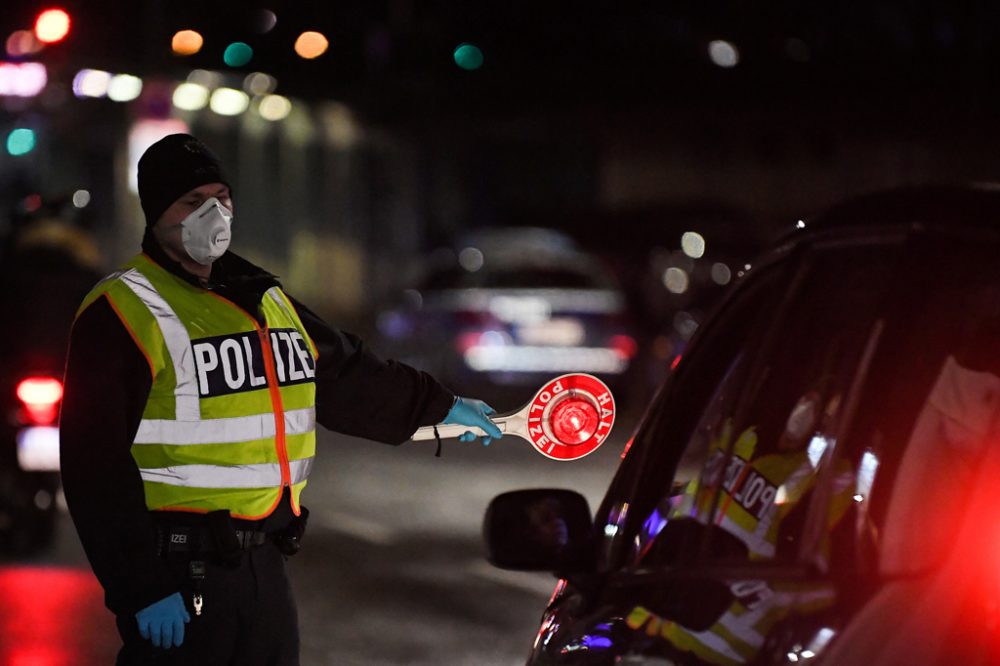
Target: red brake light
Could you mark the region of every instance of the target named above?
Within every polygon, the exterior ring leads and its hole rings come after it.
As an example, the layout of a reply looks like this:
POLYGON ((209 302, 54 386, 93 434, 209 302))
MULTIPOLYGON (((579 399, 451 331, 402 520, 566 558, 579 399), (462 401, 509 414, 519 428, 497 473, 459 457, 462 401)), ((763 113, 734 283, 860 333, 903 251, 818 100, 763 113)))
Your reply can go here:
POLYGON ((634 357, 638 349, 638 345, 632 336, 621 334, 611 336, 609 342, 609 346, 616 351, 625 359, 630 359, 634 357))
POLYGON ((49 377, 30 377, 21 381, 16 388, 16 394, 23 404, 28 417, 34 425, 50 425, 55 422, 58 412, 58 407, 63 395, 63 386, 60 380, 49 377))
POLYGON ((629 452, 634 442, 635 436, 633 435, 627 442, 620 456, 623 461, 629 452))

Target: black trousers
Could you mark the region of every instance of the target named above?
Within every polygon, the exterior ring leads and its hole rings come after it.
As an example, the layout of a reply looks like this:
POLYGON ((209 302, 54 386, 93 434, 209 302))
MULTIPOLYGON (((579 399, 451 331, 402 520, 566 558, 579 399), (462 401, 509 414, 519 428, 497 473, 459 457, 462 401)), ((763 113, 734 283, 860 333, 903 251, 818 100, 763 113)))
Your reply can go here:
POLYGON ((203 602, 202 614, 197 617, 192 605, 193 585, 188 574, 190 556, 169 555, 168 563, 185 582, 181 593, 192 619, 185 627, 185 639, 181 648, 159 649, 139 635, 135 617, 117 617, 117 625, 124 644, 117 658, 117 666, 159 665, 212 666, 299 666, 299 642, 297 612, 285 566, 285 558, 271 542, 264 545, 243 552, 239 567, 228 568, 206 557, 206 575, 200 586, 203 602))

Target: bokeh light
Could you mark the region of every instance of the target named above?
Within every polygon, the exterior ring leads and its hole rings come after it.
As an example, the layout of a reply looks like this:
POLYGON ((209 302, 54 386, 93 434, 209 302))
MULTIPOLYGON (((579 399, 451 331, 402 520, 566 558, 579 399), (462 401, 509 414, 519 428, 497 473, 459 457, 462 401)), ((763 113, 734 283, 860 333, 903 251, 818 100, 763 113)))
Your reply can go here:
POLYGON ((679 311, 674 315, 672 323, 675 330, 685 339, 690 339, 697 330, 699 326, 699 322, 691 313, 684 311, 679 311))
POLYGON ((709 56, 712 62, 716 65, 723 68, 730 68, 734 67, 738 64, 740 59, 738 50, 732 43, 722 40, 714 40, 709 43, 709 56))
POLYGON ((138 77, 126 74, 119 74, 112 77, 109 82, 107 90, 107 95, 109 99, 118 102, 126 102, 136 99, 141 94, 143 86, 142 80, 138 77))
POLYGON ((187 29, 179 31, 174 34, 171 43, 172 50, 176 55, 187 56, 195 54, 199 52, 203 46, 204 42, 202 35, 196 31, 187 29))
POLYGON ((483 53, 477 46, 467 43, 462 43, 454 49, 453 56, 456 65, 465 70, 470 71, 478 69, 483 65, 484 59, 483 53))
POLYGON ((220 115, 229 116, 235 116, 245 112, 249 105, 249 97, 242 91, 231 88, 218 88, 212 94, 210 98, 209 106, 211 110, 220 115))
POLYGON ((681 294, 687 292, 689 285, 689 277, 686 271, 680 268, 675 267, 671 267, 666 269, 663 276, 663 282, 668 291, 675 294, 681 294))
POLYGON ((91 195, 89 191, 81 189, 74 192, 72 200, 74 207, 81 209, 89 205, 91 199, 91 195))
POLYGON ((732 280, 732 270, 724 263, 718 262, 713 264, 711 270, 711 277, 715 283, 721 286, 727 285, 732 280))
POLYGON ((223 59, 226 64, 231 67, 241 67, 249 63, 253 56, 253 50, 249 45, 243 42, 235 42, 226 47, 224 52, 223 59))
POLYGON ((208 104, 209 94, 209 90, 204 86, 197 83, 186 82, 178 85, 173 94, 172 99, 173 105, 179 109, 187 111, 196 111, 202 109, 208 104))
POLYGON ((72 86, 74 94, 78 97, 90 97, 99 98, 107 95, 108 90, 112 76, 109 72, 91 69, 85 69, 79 71, 74 78, 72 86))
POLYGON ((28 154, 35 148, 36 142, 36 136, 33 130, 25 128, 18 128, 11 131, 8 136, 6 142, 6 148, 9 154, 13 156, 22 156, 28 154))
POLYGON ((44 43, 54 43, 63 39, 68 35, 71 23, 69 15, 63 9, 49 9, 40 13, 36 21, 34 28, 34 33, 38 40, 44 43))
POLYGON ((295 43, 294 48, 296 53, 301 57, 305 59, 315 59, 327 51, 329 43, 326 37, 321 33, 313 31, 307 31, 300 34, 295 43))
POLYGON ((254 19, 254 28, 261 34, 265 34, 273 30, 277 22, 277 16, 273 11, 266 9, 261 9, 256 12, 254 19))
POLYGON ((243 86, 245 91, 253 95, 265 95, 274 91, 277 85, 277 80, 272 76, 262 72, 253 72, 245 77, 243 86))
POLYGON ((271 94, 261 98, 258 110, 260 116, 269 121, 279 121, 288 116, 292 109, 292 104, 290 100, 280 95, 271 94))
POLYGON ((700 258, 704 255, 706 248, 706 244, 704 238, 696 232, 686 232, 682 235, 681 242, 681 248, 685 255, 695 259, 700 258))
POLYGON ((190 72, 186 78, 187 82, 198 84, 203 86, 211 90, 222 85, 223 81, 223 77, 221 73, 215 71, 200 69, 195 69, 190 72))
POLYGON ((0 62, 0 95, 5 96, 34 97, 43 91, 48 81, 48 73, 46 67, 40 62, 7 63, 0 62))
POLYGON ((484 254, 478 248, 468 247, 460 251, 458 257, 459 264, 466 270, 470 272, 475 272, 481 269, 484 264, 484 254))
POLYGON ((6 41, 5 45, 7 54, 11 57, 22 57, 34 54, 40 51, 44 48, 44 44, 40 42, 32 31, 26 30, 17 30, 10 35, 6 41))

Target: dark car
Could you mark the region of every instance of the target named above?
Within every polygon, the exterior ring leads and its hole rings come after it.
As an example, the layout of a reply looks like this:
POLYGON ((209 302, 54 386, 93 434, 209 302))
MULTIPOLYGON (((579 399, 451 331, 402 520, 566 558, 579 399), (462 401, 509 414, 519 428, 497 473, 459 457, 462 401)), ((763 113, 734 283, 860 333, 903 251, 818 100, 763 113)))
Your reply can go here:
POLYGON ((705 324, 647 411, 593 520, 582 496, 567 490, 532 490, 503 494, 490 505, 484 526, 491 562, 505 568, 554 571, 560 580, 542 618, 528 665, 801 664, 1000 664, 1000 238, 1000 189, 949 187, 896 190, 851 201, 806 224, 757 262, 705 324))
POLYGON ((0 554, 25 554, 48 546, 54 538, 58 517, 59 471, 59 444, 58 415, 62 394, 62 378, 70 330, 78 304, 101 275, 96 269, 97 247, 88 233, 44 207, 38 217, 25 220, 0 242, 0 306, 10 322, 0 334, 0 467, 0 554))
POLYGON ((568 236, 554 230, 538 228, 497 228, 470 233, 428 258, 420 275, 405 293, 397 306, 382 312, 378 322, 380 348, 388 355, 432 372, 455 390, 493 397, 498 395, 513 407, 531 397, 537 387, 555 375, 573 372, 595 373, 613 387, 621 387, 637 348, 623 292, 609 270, 592 254, 581 250, 568 236))

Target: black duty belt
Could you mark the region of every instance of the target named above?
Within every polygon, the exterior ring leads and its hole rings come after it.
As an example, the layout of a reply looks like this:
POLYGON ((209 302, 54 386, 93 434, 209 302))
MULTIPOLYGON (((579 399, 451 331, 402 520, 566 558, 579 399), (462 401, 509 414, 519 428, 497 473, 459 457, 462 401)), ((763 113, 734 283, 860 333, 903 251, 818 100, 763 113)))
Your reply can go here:
MULTIPOLYGON (((175 552, 189 552, 212 553, 218 550, 216 540, 211 533, 205 526, 191 525, 158 525, 157 529, 161 551, 166 553, 175 552)), ((233 533, 241 549, 246 550, 264 545, 274 536, 264 531, 235 529, 233 533)))

